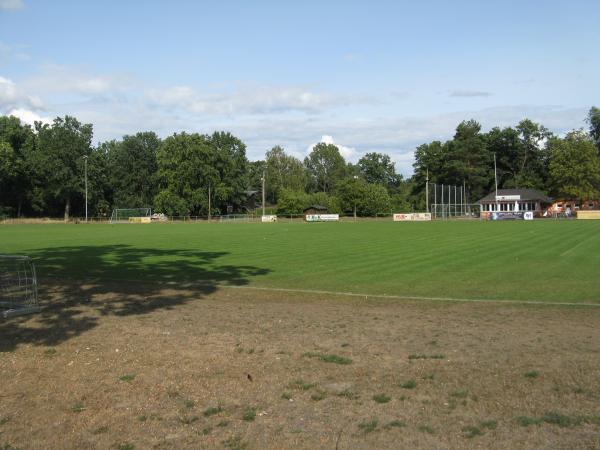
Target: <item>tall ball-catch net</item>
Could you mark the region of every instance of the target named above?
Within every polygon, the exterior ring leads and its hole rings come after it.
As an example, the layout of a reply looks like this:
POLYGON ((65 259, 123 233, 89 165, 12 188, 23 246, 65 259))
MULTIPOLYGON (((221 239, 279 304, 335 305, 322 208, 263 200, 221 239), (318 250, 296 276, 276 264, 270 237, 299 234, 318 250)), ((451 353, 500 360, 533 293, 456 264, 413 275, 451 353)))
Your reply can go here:
POLYGON ((144 217, 151 218, 151 208, 121 208, 119 209, 114 209, 111 215, 111 223, 121 223, 136 222, 136 220, 130 220, 144 217))
POLYGON ((6 318, 23 314, 39 312, 40 308, 38 303, 37 288, 37 281, 35 267, 31 259, 26 256, 4 255, 0 255, 0 317, 6 318))

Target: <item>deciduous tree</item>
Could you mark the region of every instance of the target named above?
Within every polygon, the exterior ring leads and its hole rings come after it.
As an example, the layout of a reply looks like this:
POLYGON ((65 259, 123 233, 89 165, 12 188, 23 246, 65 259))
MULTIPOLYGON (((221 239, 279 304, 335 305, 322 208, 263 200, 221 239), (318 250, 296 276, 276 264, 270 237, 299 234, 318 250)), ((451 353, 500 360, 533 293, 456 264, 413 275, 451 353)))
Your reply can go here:
POLYGON ((600 162, 595 145, 588 135, 583 130, 570 132, 564 139, 554 137, 548 141, 548 147, 550 154, 550 160, 549 169, 551 182, 555 193, 562 196, 583 200, 600 198, 600 162))
POLYGON ((339 180, 343 179, 346 173, 346 164, 339 151, 338 147, 332 144, 320 143, 315 145, 309 156, 305 158, 304 163, 311 182, 317 191, 330 192, 335 185, 339 180))

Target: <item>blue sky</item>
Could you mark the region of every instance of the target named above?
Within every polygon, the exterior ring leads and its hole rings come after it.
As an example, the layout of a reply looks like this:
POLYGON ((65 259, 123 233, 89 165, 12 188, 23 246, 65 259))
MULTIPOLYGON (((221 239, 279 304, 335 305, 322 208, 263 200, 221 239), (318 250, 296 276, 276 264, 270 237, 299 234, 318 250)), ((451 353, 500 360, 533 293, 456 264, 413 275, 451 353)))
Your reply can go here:
POLYGON ((260 159, 273 145, 281 145, 290 153, 302 158, 320 140, 337 143, 348 160, 355 161, 368 150, 391 154, 399 171, 410 175, 414 148, 421 143, 450 137, 460 120, 474 118, 485 127, 514 125, 524 117, 539 121, 557 133, 585 126, 584 118, 591 105, 600 106, 600 3, 596 1, 362 1, 212 1, 64 1, 0 0, 0 114, 14 114, 26 121, 47 120, 66 113, 94 126, 96 142, 151 129, 163 137, 179 131, 208 133, 221 129, 233 132, 247 144, 249 159, 260 159))

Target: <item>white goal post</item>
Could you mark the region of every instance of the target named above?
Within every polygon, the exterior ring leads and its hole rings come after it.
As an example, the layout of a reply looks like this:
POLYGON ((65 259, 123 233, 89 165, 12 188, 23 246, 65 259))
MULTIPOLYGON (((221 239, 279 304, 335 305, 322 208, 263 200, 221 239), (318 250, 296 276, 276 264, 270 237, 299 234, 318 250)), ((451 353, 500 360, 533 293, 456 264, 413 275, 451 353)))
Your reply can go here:
POLYGON ((127 223, 132 222, 131 218, 139 218, 146 217, 150 218, 152 214, 151 213, 151 208, 117 208, 112 211, 110 222, 113 223, 127 223))
POLYGON ((0 255, 0 317, 7 318, 24 314, 39 312, 40 308, 38 303, 37 286, 37 280, 35 267, 31 259, 27 256, 7 255, 0 255))

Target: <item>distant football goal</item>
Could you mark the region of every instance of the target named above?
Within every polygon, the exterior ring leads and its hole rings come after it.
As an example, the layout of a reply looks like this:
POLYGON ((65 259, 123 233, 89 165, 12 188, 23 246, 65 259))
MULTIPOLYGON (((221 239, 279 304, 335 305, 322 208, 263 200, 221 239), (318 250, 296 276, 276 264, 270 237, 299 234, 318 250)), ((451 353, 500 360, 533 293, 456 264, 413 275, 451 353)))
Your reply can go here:
POLYGON ((30 258, 26 256, 6 255, 0 255, 0 317, 6 318, 40 311, 37 292, 37 279, 34 264, 30 258))
POLYGON ((110 222, 113 223, 129 223, 131 222, 136 223, 145 222, 145 221, 149 222, 151 217, 151 208, 120 208, 116 209, 113 209, 110 222))

